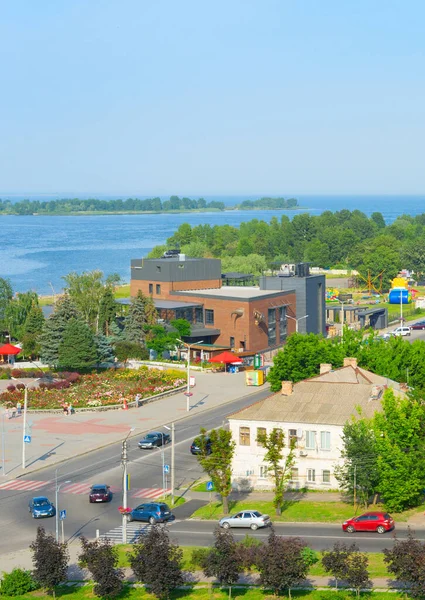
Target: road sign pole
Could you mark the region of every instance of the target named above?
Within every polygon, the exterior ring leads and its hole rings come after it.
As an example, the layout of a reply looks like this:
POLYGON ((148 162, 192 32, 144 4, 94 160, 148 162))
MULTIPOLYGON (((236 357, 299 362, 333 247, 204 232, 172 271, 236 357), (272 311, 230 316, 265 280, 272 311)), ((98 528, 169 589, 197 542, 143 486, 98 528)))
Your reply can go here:
MULTIPOLYGON (((128 461, 127 448, 127 439, 125 439, 122 444, 122 456, 123 478, 123 508, 127 510, 127 488, 128 484, 127 473, 127 465, 128 461)), ((122 543, 125 544, 127 543, 127 513, 124 511, 122 515, 122 543)))
POLYGON ((23 421, 22 444, 22 469, 26 469, 26 444, 24 439, 26 434, 26 423, 27 415, 28 393, 28 389, 27 385, 25 385, 24 390, 24 400, 23 421))
POLYGON ((174 506, 174 498, 175 476, 175 443, 174 439, 175 431, 175 426, 174 421, 171 425, 172 431, 171 435, 172 435, 171 459, 171 505, 174 506))
POLYGON ((64 533, 64 519, 62 519, 61 522, 61 530, 62 540, 62 544, 66 543, 65 542, 64 533))

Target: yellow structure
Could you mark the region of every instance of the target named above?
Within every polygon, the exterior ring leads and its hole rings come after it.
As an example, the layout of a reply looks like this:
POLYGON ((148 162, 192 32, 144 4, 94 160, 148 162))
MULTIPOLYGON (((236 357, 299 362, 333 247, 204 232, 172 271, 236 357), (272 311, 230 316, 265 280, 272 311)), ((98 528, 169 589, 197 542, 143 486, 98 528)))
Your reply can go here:
POLYGON ((401 288, 408 289, 408 283, 406 278, 402 277, 395 277, 392 281, 391 283, 392 289, 397 288, 401 288))
POLYGON ((262 370, 256 370, 252 371, 246 371, 245 376, 246 374, 246 385, 249 386, 259 386, 264 384, 264 371, 262 370))

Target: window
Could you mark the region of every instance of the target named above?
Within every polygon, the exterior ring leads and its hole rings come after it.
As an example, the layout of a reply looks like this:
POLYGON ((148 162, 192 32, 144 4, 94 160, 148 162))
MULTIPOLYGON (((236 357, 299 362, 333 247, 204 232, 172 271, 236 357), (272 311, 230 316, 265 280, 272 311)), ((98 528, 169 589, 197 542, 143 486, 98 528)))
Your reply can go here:
POLYGON ((291 473, 291 481, 298 481, 299 479, 299 472, 298 468, 292 468, 291 473))
POLYGON ((276 309, 274 308, 270 308, 272 309, 268 309, 268 342, 269 346, 277 344, 276 343, 276 309))
POLYGON ((205 324, 212 325, 214 325, 214 310, 209 309, 205 309, 205 324))
POLYGON ((203 324, 203 309, 200 307, 196 307, 195 310, 195 322, 198 324, 203 324))
POLYGON ((259 470, 259 478, 267 478, 268 474, 268 466, 264 465, 260 465, 259 470))
POLYGON ((245 446, 249 446, 250 444, 250 428, 248 427, 240 427, 239 430, 239 444, 245 446))
POLYGON ((161 292, 161 288, 160 284, 156 284, 156 294, 160 294, 161 292))
POLYGON ((317 432, 311 431, 306 431, 306 449, 316 449, 315 437, 315 433, 317 432))
POLYGON ((296 447, 298 438, 297 435, 297 430, 295 429, 289 429, 288 432, 288 437, 289 447, 296 447))
POLYGON ((315 483, 316 479, 315 478, 315 470, 313 469, 307 469, 307 482, 311 483, 315 483))
POLYGON ((257 430, 257 446, 263 446, 263 444, 258 441, 258 437, 261 435, 265 435, 267 432, 266 428, 260 427, 258 427, 257 430))
POLYGON ((162 266, 158 265, 156 267, 157 272, 161 272, 161 267, 162 266))
POLYGON ((235 346, 235 339, 234 337, 230 337, 230 348, 232 348, 232 350, 235 346))
POLYGON ((330 476, 331 475, 330 470, 323 470, 322 473, 322 479, 323 483, 329 484, 331 483, 330 476))
POLYGON ((153 294, 153 284, 151 283, 149 283, 149 294, 153 294))
POLYGON ((278 310, 279 328, 279 332, 280 342, 282 342, 286 339, 287 331, 287 326, 286 307, 279 307, 278 310))
POLYGON ((330 442, 330 432, 325 431, 321 431, 320 434, 321 446, 321 450, 327 450, 327 451, 331 449, 330 442))

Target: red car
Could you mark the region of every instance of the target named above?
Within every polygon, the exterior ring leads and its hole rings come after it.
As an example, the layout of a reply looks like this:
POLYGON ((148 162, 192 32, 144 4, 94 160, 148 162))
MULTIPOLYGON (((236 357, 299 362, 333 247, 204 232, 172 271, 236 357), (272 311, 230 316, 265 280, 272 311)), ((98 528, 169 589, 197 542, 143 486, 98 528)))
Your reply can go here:
POLYGON ((103 484, 101 485, 93 485, 89 493, 89 503, 100 502, 110 502, 112 499, 112 493, 108 485, 103 484))
POLYGON ((356 517, 346 520, 342 525, 343 530, 349 533, 353 533, 357 531, 373 531, 382 534, 393 529, 395 525, 394 521, 388 513, 380 512, 368 512, 356 517))

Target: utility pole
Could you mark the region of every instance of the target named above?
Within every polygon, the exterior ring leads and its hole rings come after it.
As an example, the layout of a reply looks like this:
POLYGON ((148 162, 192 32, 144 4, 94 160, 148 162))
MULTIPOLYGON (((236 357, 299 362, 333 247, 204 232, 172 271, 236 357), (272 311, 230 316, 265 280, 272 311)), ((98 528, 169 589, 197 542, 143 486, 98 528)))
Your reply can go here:
POLYGON ((174 498, 175 478, 175 443, 174 438, 175 430, 175 426, 174 421, 171 425, 172 446, 171 447, 171 503, 173 507, 174 505, 174 498))
POLYGON ((403 326, 403 290, 404 289, 400 288, 400 325, 403 326))
POLYGON ((4 415, 4 410, 2 410, 2 462, 3 476, 6 476, 5 453, 5 434, 4 415))
MULTIPOLYGON (((123 470, 123 508, 126 509, 127 507, 127 495, 128 487, 127 466, 128 462, 127 445, 127 437, 122 443, 122 449, 121 462, 123 470)), ((122 543, 127 545, 127 513, 123 510, 122 519, 122 543)))
POLYGON ((24 390, 24 401, 23 418, 23 422, 22 445, 22 469, 26 469, 26 444, 24 439, 26 435, 26 424, 27 416, 28 394, 28 389, 27 385, 23 384, 25 385, 24 390))
POLYGON ((357 501, 356 488, 356 465, 354 465, 354 487, 353 492, 354 508, 356 508, 357 501))

